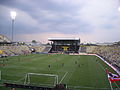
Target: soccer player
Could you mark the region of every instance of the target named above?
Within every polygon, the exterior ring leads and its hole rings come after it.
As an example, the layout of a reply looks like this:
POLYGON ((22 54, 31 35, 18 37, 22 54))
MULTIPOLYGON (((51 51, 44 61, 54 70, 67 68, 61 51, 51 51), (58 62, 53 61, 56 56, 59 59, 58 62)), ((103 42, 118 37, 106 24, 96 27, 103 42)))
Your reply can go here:
POLYGON ((62 63, 62 68, 64 65, 64 63, 62 63))
POLYGON ((77 64, 77 61, 75 61, 75 64, 77 64))
POLYGON ((50 70, 51 65, 50 67, 50 64, 48 66, 50 70))

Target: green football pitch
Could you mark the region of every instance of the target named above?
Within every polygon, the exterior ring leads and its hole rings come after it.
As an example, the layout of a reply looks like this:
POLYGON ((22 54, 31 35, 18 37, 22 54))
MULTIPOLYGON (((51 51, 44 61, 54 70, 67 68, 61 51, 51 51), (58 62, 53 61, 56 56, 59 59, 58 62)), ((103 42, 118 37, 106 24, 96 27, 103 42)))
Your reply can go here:
MULTIPOLYGON (((115 73, 112 69, 96 56, 80 55, 72 55, 54 54, 31 54, 33 55, 23 56, 16 56, 4 58, 0 58, 0 66, 1 76, 0 85, 1 85, 6 82, 10 83, 25 84, 39 86, 53 86, 58 81, 58 83, 66 84, 68 88, 69 88, 72 90, 111 90, 109 82, 106 74, 105 70, 107 67, 109 71, 115 73), (58 76, 58 79, 57 81, 56 77, 52 77, 49 75, 58 76), (30 73, 34 73, 35 74, 30 74, 30 73), (48 74, 47 75, 47 76, 44 75, 48 74)), ((120 82, 116 82, 112 84, 114 90, 119 90, 120 82)), ((8 88, 0 86, 0 90, 10 90, 10 88, 8 88)), ((14 89, 17 90, 25 90, 23 89, 14 89)))

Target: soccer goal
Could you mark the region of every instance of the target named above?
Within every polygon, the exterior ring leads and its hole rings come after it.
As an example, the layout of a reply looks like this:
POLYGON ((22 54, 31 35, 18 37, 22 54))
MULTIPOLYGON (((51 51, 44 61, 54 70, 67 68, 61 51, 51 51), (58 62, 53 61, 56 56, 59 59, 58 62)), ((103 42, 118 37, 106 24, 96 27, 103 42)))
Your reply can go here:
POLYGON ((28 84, 34 84, 47 85, 54 85, 54 87, 57 83, 58 85, 58 75, 50 74, 34 73, 27 73, 25 77, 24 85, 25 83, 25 85, 28 84))

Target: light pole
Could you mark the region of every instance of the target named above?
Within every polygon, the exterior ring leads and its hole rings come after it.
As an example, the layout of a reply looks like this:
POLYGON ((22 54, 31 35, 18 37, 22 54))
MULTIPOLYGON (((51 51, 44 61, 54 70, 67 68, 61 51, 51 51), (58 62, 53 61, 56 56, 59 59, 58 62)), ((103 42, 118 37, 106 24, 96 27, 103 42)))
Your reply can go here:
POLYGON ((11 11, 10 13, 12 20, 12 43, 13 41, 13 33, 14 27, 14 23, 16 16, 16 12, 15 11, 11 11))

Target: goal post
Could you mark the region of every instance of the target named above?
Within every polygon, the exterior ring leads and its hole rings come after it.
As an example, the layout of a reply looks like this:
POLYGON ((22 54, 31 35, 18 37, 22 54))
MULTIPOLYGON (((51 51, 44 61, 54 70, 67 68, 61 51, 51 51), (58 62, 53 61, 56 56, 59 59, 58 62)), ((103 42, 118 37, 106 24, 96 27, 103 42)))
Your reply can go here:
POLYGON ((31 77, 34 76, 40 76, 49 77, 53 77, 54 79, 54 87, 57 83, 58 85, 58 75, 50 74, 37 73, 27 73, 25 77, 25 79, 24 84, 27 85, 25 84, 30 84, 31 82, 31 77))
POLYGON ((1 79, 1 70, 0 72, 0 81, 1 79))

